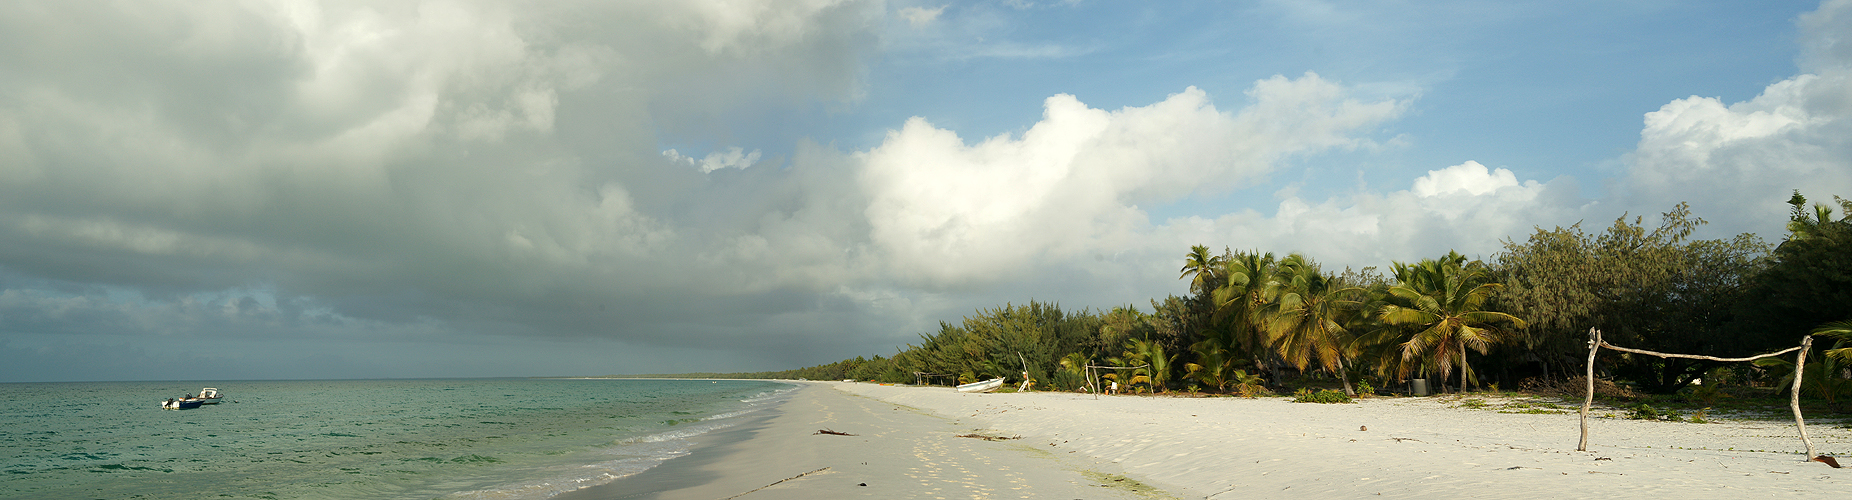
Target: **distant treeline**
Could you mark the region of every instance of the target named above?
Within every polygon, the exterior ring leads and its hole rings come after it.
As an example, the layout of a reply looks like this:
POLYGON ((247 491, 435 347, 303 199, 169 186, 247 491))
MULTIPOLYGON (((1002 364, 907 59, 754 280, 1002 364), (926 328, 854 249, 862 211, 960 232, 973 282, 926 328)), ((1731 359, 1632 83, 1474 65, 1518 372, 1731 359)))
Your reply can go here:
MULTIPOLYGON (((857 358, 790 371, 707 375, 732 378, 856 379, 900 383, 961 383, 1005 376, 1018 383, 1025 371, 1039 389, 1076 390, 1086 384, 1086 365, 1144 367, 1103 372, 1131 390, 1231 391, 1308 377, 1323 378, 1350 391, 1358 382, 1380 387, 1417 377, 1455 388, 1489 383, 1517 389, 1521 381, 1560 379, 1580 373, 1586 360, 1588 329, 1600 328, 1609 343, 1654 351, 1736 357, 1792 347, 1809 332, 1844 333, 1852 320, 1852 201, 1835 197, 1836 207, 1808 202, 1796 191, 1785 239, 1773 247, 1751 233, 1714 241, 1689 239, 1702 221, 1679 203, 1653 228, 1625 214, 1594 234, 1577 225, 1538 230, 1522 239, 1510 239, 1486 262, 1453 253, 1415 262, 1394 262, 1386 274, 1373 267, 1328 273, 1309 255, 1190 248, 1178 277, 1189 282, 1191 294, 1150 301, 1149 313, 1131 305, 1102 310, 1063 311, 1057 304, 1035 301, 979 310, 957 322, 946 322, 890 357, 857 358)), ((1723 363, 1637 356, 1604 350, 1599 364, 1605 375, 1652 392, 1675 392, 1723 363)), ((1845 362, 1852 349, 1828 351, 1845 362)), ((1823 377, 1844 380, 1844 369, 1823 377)))
POLYGON ((782 378, 778 375, 786 372, 759 372, 737 373, 716 373, 700 372, 698 373, 666 374, 641 374, 619 375, 606 375, 598 378, 635 378, 658 379, 761 379, 782 378))

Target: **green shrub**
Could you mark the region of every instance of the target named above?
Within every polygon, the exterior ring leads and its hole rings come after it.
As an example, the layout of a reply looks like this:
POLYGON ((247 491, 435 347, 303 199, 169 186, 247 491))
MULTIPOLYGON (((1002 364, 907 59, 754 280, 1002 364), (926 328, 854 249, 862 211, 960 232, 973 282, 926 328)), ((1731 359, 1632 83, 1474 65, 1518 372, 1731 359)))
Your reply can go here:
POLYGON ((1351 398, 1341 391, 1328 389, 1322 390, 1315 392, 1308 388, 1301 388, 1293 394, 1294 402, 1328 403, 1347 403, 1351 402, 1351 398))
POLYGON ((1657 420, 1662 416, 1655 408, 1650 405, 1643 403, 1628 409, 1627 418, 1637 420, 1657 420))
POLYGON ((1675 410, 1667 409, 1661 410, 1647 404, 1643 403, 1633 407, 1628 410, 1627 418, 1638 420, 1652 420, 1683 421, 1682 414, 1675 410))

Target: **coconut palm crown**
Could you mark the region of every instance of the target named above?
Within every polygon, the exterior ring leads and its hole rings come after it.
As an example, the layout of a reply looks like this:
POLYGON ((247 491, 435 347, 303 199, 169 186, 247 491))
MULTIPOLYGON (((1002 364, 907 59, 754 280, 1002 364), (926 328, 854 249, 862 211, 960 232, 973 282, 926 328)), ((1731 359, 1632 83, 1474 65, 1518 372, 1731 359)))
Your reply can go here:
POLYGON ((1398 284, 1389 288, 1389 302, 1378 311, 1378 319, 1387 325, 1407 327, 1414 330, 1400 345, 1402 362, 1399 376, 1406 377, 1417 365, 1446 379, 1457 364, 1461 372, 1461 391, 1472 376, 1465 354, 1468 349, 1484 354, 1504 336, 1500 324, 1522 329, 1526 321, 1506 313, 1485 310, 1487 299, 1503 285, 1495 282, 1486 267, 1478 261, 1468 262, 1458 252, 1451 252, 1439 260, 1427 259, 1412 265, 1397 262, 1393 267, 1398 284))

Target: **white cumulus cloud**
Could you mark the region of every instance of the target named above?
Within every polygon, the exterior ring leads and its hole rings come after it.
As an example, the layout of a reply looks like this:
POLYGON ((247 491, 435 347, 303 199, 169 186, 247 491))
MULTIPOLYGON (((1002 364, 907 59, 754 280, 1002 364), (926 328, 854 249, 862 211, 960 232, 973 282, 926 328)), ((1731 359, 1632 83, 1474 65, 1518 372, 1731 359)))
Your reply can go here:
POLYGON ((942 5, 934 8, 912 7, 903 8, 898 11, 899 15, 906 20, 914 27, 922 27, 931 24, 937 20, 947 7, 942 5))
POLYGON ((1372 127, 1399 115, 1404 103, 1397 101, 1362 101, 1351 97, 1343 87, 1310 73, 1296 80, 1278 77, 1258 82, 1247 94, 1254 102, 1236 112, 1221 112, 1200 89, 1191 88, 1152 105, 1109 111, 1090 108, 1068 95, 1047 98, 1043 119, 1018 136, 1000 135, 972 144, 922 118, 913 118, 877 147, 860 155, 863 165, 860 181, 871 201, 867 211, 873 244, 888 255, 889 273, 933 283, 993 280, 1045 259, 1062 259, 1145 248, 1140 235, 1149 223, 1139 204, 1174 200, 1202 190, 1223 189, 1251 182, 1267 174, 1283 156, 1365 144, 1372 127))
POLYGON ((1748 101, 1726 104, 1717 98, 1696 96, 1675 100, 1646 115, 1637 149, 1624 160, 1629 168, 1619 196, 1661 206, 1689 200, 1698 214, 1731 232, 1757 232, 1768 238, 1778 237, 1787 207, 1782 203, 1795 188, 1817 200, 1852 192, 1852 50, 1845 49, 1852 34, 1852 1, 1838 0, 1823 3, 1819 10, 1801 17, 1804 73, 1769 85, 1759 95, 1748 101))
POLYGON ((1429 171, 1427 175, 1415 180, 1411 191, 1419 197, 1432 197, 1455 192, 1463 192, 1473 195, 1482 195, 1504 187, 1519 185, 1515 175, 1509 170, 1500 168, 1495 171, 1488 171, 1487 167, 1475 161, 1468 162, 1438 170, 1429 171))
POLYGON ((711 153, 698 160, 681 154, 675 149, 663 150, 662 155, 671 161, 685 165, 698 167, 701 172, 707 173, 726 168, 744 169, 752 166, 758 162, 762 152, 756 149, 749 153, 744 152, 741 147, 732 147, 725 150, 711 153))

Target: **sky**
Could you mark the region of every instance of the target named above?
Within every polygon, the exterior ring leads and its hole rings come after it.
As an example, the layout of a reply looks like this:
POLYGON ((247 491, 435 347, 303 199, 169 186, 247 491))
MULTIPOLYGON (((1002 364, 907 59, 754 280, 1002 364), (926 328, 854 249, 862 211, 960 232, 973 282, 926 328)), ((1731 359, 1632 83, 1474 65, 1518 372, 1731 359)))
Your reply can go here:
POLYGON ((1720 239, 1747 232, 1778 243, 1794 189, 1817 201, 1852 195, 1852 1, 1231 1, 1227 2, 742 0, 10 2, 0 7, 0 358, 0 382, 545 376, 781 370, 894 352, 980 309, 1041 300, 1075 311, 1135 305, 1189 292, 1177 272, 1191 246, 1306 254, 1333 271, 1460 253, 1491 260, 1506 240, 1573 223, 1595 232, 1623 216, 1653 220, 1682 201, 1708 223, 1695 236, 1720 239))

